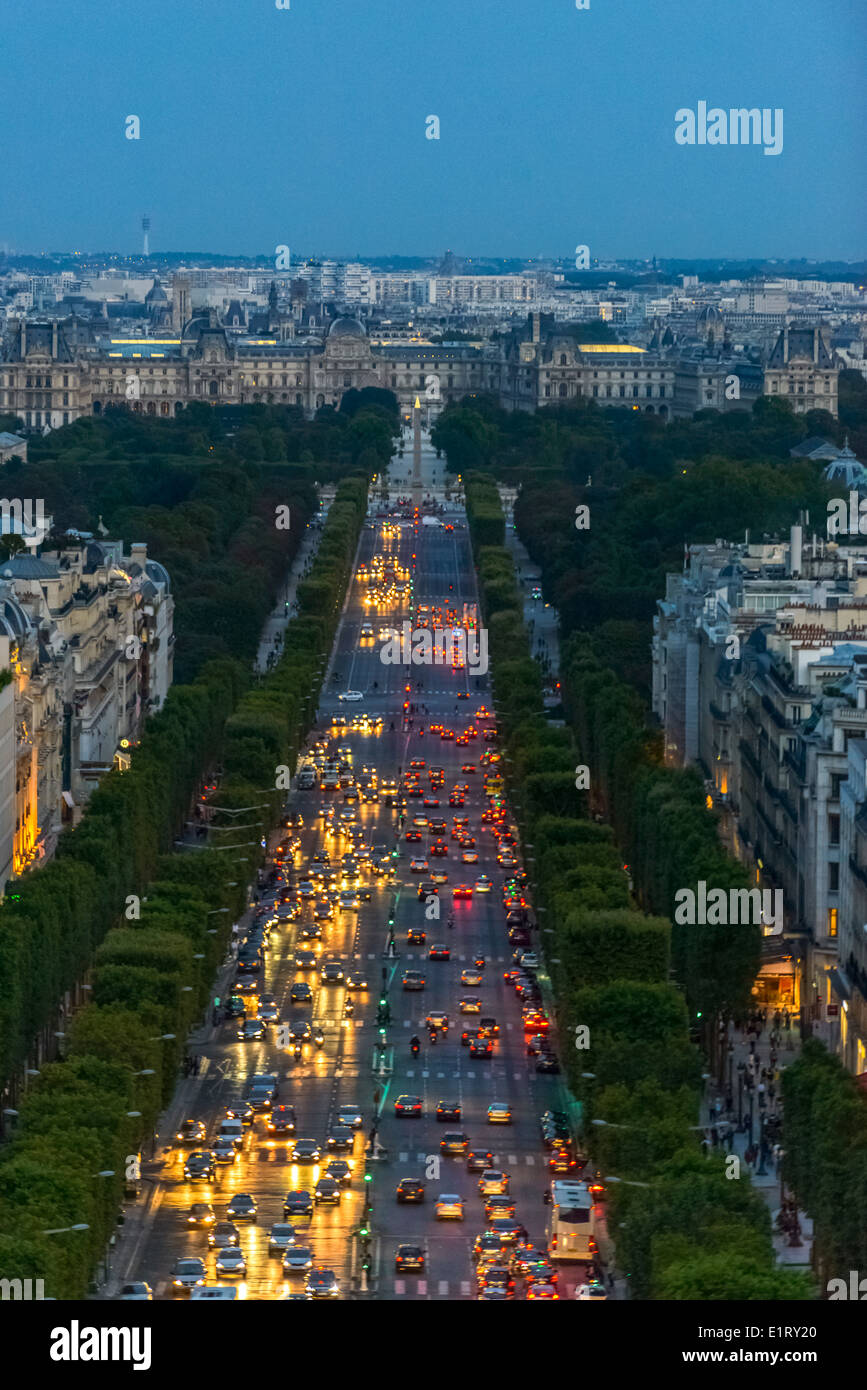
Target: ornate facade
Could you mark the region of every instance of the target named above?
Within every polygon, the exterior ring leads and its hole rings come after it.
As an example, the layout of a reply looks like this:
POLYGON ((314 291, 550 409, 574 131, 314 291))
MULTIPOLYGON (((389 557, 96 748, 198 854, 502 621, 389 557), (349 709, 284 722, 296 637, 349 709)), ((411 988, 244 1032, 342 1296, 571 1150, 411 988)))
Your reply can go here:
MULTIPOLYGON (((475 393, 495 394, 506 408, 528 410, 583 398, 670 418, 706 406, 730 408, 723 387, 729 367, 719 361, 684 366, 684 353, 675 346, 645 349, 627 344, 604 345, 583 343, 576 331, 555 323, 552 316, 530 313, 525 327, 479 346, 464 344, 434 346, 415 343, 373 345, 360 321, 338 317, 322 340, 293 341, 269 323, 268 336, 254 339, 230 321, 219 322, 215 309, 189 318, 175 337, 162 288, 156 283, 149 304, 152 328, 149 337, 112 338, 75 318, 47 323, 21 320, 11 325, 0 360, 0 411, 17 414, 29 429, 57 428, 83 415, 99 415, 117 405, 150 415, 171 417, 192 401, 236 405, 266 403, 294 405, 310 415, 323 406, 338 407, 345 391, 370 386, 392 389, 406 414, 418 398, 430 420, 448 403, 475 393), (710 387, 699 379, 707 372, 713 377, 710 387)), ((783 331, 763 377, 765 393, 787 394, 799 411, 820 405, 836 414, 836 372, 819 329, 783 331)), ((759 368, 751 391, 730 403, 735 408, 749 406, 761 389, 759 368)), ((172 322, 189 300, 175 294, 172 322)))

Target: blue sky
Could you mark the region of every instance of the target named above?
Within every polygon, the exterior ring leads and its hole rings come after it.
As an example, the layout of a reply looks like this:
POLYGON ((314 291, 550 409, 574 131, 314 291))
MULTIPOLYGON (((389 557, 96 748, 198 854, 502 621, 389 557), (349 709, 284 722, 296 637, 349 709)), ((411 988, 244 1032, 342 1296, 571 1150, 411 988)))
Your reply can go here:
POLYGON ((864 256, 867 7, 862 0, 590 0, 590 10, 577 11, 573 0, 291 0, 291 10, 277 11, 273 0, 35 0, 25 7, 8 0, 0 7, 2 182, 0 241, 16 251, 139 249, 141 212, 152 216, 151 248, 269 254, 277 244, 333 256, 409 254, 565 255, 585 242, 594 256, 767 256, 854 259, 864 256), (681 147, 674 140, 676 110, 708 106, 784 108, 784 149, 776 158, 755 147, 681 147), (128 114, 141 117, 141 140, 123 137, 128 114), (425 117, 440 117, 441 140, 425 139, 425 117))

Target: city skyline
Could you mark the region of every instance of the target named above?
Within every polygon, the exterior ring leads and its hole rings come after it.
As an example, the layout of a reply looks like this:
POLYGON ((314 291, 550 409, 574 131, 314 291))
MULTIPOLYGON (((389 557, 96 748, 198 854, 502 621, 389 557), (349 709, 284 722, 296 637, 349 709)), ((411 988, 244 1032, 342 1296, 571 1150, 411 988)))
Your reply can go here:
POLYGON ((659 255, 733 259, 754 255, 854 261, 864 254, 858 213, 866 193, 858 156, 864 116, 857 57, 864 15, 848 0, 821 9, 806 0, 768 0, 761 14, 741 0, 695 24, 690 3, 597 0, 585 11, 566 0, 551 0, 543 18, 518 0, 467 14, 455 0, 409 16, 383 0, 356 11, 341 0, 296 1, 291 8, 190 3, 180 16, 163 1, 113 14, 108 26, 99 0, 83 0, 74 13, 53 2, 28 17, 26 32, 6 22, 7 186, 13 190, 0 231, 4 243, 34 254, 62 245, 136 252, 142 212, 153 217, 152 249, 208 245, 218 254, 251 254, 279 244, 322 247, 322 253, 348 259, 381 245, 394 255, 432 254, 456 245, 467 255, 564 256, 579 244, 613 259, 659 255), (776 158, 771 149, 716 147, 705 119, 692 146, 678 143, 685 110, 781 112, 776 158), (95 49, 101 54, 94 100, 80 100, 95 49), (841 92, 829 141, 827 92, 841 92), (33 57, 39 54, 40 102, 33 102, 33 57), (139 119, 139 139, 126 138, 132 116, 139 119), (804 53, 810 53, 810 82, 802 78, 804 53))

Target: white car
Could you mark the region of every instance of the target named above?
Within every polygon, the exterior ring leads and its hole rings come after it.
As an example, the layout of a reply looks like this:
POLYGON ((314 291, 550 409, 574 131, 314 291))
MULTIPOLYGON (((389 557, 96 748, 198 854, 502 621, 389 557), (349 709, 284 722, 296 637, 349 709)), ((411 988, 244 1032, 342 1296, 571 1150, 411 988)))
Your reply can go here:
POLYGON ((476 881, 475 888, 478 893, 490 892, 493 886, 492 881, 485 875, 481 875, 476 881))
POLYGON ((465 1215, 463 1198, 457 1194, 441 1194, 437 1199, 435 1206, 435 1213, 436 1219, 452 1219, 463 1220, 465 1215))
POLYGON ((359 702, 363 700, 363 693, 356 690, 348 690, 338 694, 338 700, 341 702, 359 702))
POLYGON ((153 1295, 151 1287, 147 1282, 141 1281, 125 1284, 121 1288, 119 1296, 119 1301, 153 1301, 153 1295))
POLYGON ((576 1287, 574 1297, 580 1301, 603 1301, 607 1300, 607 1293, 604 1285, 598 1281, 580 1284, 576 1287))
POLYGON ((215 1263, 215 1274, 220 1275, 231 1275, 245 1277, 247 1270, 246 1262, 243 1252, 237 1247, 227 1247, 217 1252, 215 1263))

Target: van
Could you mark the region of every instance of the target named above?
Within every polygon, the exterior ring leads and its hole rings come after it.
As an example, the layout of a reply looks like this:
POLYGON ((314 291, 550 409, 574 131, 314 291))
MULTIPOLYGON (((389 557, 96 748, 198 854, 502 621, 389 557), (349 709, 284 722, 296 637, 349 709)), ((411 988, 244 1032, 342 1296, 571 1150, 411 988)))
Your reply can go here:
POLYGON ((216 1137, 219 1139, 231 1139, 237 1149, 241 1149, 243 1142, 243 1125, 241 1120, 237 1119, 224 1119, 220 1125, 216 1137))
POLYGON ((316 784, 316 777, 315 770, 310 767, 303 767, 299 772, 297 780, 297 785, 300 790, 309 790, 314 788, 316 784))
POLYGON ((190 1300, 203 1301, 223 1301, 236 1300, 238 1296, 238 1290, 236 1286, 226 1285, 214 1285, 212 1286, 198 1286, 191 1291, 190 1300))

